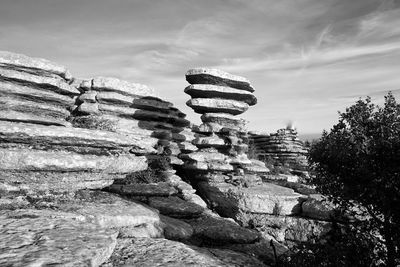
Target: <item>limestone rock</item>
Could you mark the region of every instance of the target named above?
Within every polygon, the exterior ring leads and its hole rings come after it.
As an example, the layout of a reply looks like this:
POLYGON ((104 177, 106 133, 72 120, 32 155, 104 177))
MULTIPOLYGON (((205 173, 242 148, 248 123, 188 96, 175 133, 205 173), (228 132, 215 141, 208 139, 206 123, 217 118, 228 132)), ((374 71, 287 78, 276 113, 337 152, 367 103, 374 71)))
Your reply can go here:
POLYGON ((160 217, 164 227, 164 235, 166 239, 179 241, 182 240, 186 240, 191 238, 193 234, 193 229, 189 224, 177 219, 166 216, 161 215, 160 217))
POLYGON ((186 104, 190 107, 197 113, 203 114, 204 113, 226 113, 236 115, 244 113, 250 106, 246 103, 241 101, 222 99, 202 98, 196 98, 189 100, 186 104))
POLYGON ((185 201, 177 197, 150 197, 149 200, 149 205, 154 208, 160 211, 161 214, 177 218, 191 218, 200 216, 204 209, 204 208, 196 204, 185 201))
POLYGON ((58 75, 68 80, 72 78, 71 75, 66 68, 62 66, 41 58, 34 58, 23 55, 5 51, 0 51, 0 67, 5 67, 11 69, 16 69, 30 73, 41 75, 58 75))
POLYGON ((92 84, 91 89, 97 91, 106 91, 117 92, 129 96, 154 96, 154 91, 153 89, 141 84, 128 82, 129 81, 123 81, 115 78, 103 77, 97 77, 92 80, 92 84))
POLYGON ((278 186, 273 184, 265 183, 261 185, 247 188, 239 188, 225 183, 215 184, 209 184, 205 182, 199 182, 198 184, 199 190, 204 197, 215 206, 219 213, 229 217, 234 217, 239 211, 257 213, 288 215, 297 214, 300 212, 301 202, 304 201, 304 196, 296 193, 291 189, 278 186))
POLYGON ((80 94, 78 90, 70 85, 62 78, 41 76, 30 74, 26 72, 17 71, 9 69, 5 69, 0 67, 0 80, 12 82, 19 84, 27 85, 36 88, 47 91, 52 91, 64 95, 78 96, 80 94))
POLYGON ((0 112, 7 111, 11 111, 18 112, 26 114, 30 114, 46 118, 50 118, 56 120, 65 121, 68 116, 70 116, 70 112, 64 108, 58 107, 53 105, 49 105, 44 103, 39 103, 31 101, 23 101, 15 99, 8 97, 2 97, 0 94, 0 112))
POLYGON ((194 230, 194 235, 203 240, 204 242, 219 245, 223 244, 236 243, 253 243, 257 241, 260 237, 259 233, 253 230, 248 229, 238 226, 237 224, 222 218, 217 218, 209 216, 203 216, 198 219, 189 222, 192 226, 194 230))
POLYGON ((118 93, 104 91, 106 92, 98 92, 96 96, 96 101, 97 99, 98 103, 105 104, 123 106, 130 107, 135 99, 136 97, 129 96, 118 93))
POLYGON ((46 116, 47 114, 46 113, 42 113, 39 115, 31 114, 23 112, 16 111, 10 110, 0 110, 0 121, 22 122, 28 123, 31 124, 48 125, 57 126, 64 126, 68 127, 72 125, 71 124, 63 119, 51 117, 52 116, 46 116))
POLYGON ((66 127, 48 126, 7 122, 0 121, 0 140, 10 143, 19 143, 32 145, 37 144, 44 146, 50 146, 48 145, 71 147, 69 146, 83 147, 82 151, 84 147, 103 148, 125 150, 140 150, 149 153, 155 152, 154 146, 156 145, 157 141, 156 139, 149 137, 144 138, 143 136, 130 134, 128 135, 97 130, 66 127))
POLYGON ((0 170, 9 171, 17 171, 21 172, 26 171, 48 171, 65 172, 72 171, 76 172, 83 171, 90 172, 123 173, 129 173, 146 169, 147 167, 147 162, 145 157, 139 157, 129 154, 117 156, 106 156, 86 155, 62 151, 50 151, 26 149, 0 149, 0 170))
POLYGON ((96 97, 98 93, 97 91, 86 91, 78 97, 78 101, 84 103, 84 102, 89 103, 96 103, 97 101, 96 97))
POLYGON ((22 101, 28 101, 61 107, 69 108, 73 106, 75 102, 74 98, 69 96, 59 94, 50 90, 46 91, 35 88, 25 85, 0 80, 0 96, 4 97, 11 98, 22 101))
POLYGON ((213 98, 230 99, 244 102, 251 106, 256 104, 257 100, 255 96, 250 92, 229 87, 206 84, 193 84, 185 88, 185 93, 189 94, 193 98, 213 98))
POLYGON ((186 80, 191 84, 208 84, 226 86, 235 88, 251 92, 255 92, 249 81, 245 78, 239 76, 233 75, 223 71, 215 69, 201 68, 191 69, 191 70, 187 71, 186 76, 186 80))
POLYGON ((167 183, 148 184, 140 183, 134 184, 114 184, 107 188, 110 192, 117 193, 126 196, 144 196, 148 197, 155 196, 168 196, 176 194, 178 191, 167 183))
POLYGON ((74 214, 43 210, 18 210, 14 211, 0 211, 0 266, 40 266, 51 265, 74 266, 98 266, 110 257, 115 247, 118 231, 110 229, 102 229, 95 225, 81 221, 74 214))
POLYGON ((230 114, 220 113, 206 113, 201 116, 201 120, 206 123, 215 123, 221 125, 221 127, 228 127, 233 128, 240 129, 245 127, 246 121, 242 119, 236 117, 230 114))
POLYGON ((204 249, 193 246, 189 246, 178 242, 162 239, 136 238, 138 239, 119 239, 115 250, 110 258, 102 267, 123 266, 133 266, 152 267, 156 266, 171 267, 181 266, 204 267, 230 267, 249 266, 260 267, 265 266, 259 261, 247 255, 229 250, 204 249))

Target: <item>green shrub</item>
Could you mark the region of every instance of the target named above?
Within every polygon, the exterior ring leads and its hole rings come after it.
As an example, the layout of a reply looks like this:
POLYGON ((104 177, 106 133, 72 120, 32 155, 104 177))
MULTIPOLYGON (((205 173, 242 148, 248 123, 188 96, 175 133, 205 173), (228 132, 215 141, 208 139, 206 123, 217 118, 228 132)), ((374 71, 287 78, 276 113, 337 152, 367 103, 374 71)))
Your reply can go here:
POLYGON ((114 132, 116 131, 116 126, 115 122, 111 121, 112 120, 105 119, 99 116, 94 115, 91 115, 87 116, 73 117, 69 119, 73 126, 79 128, 93 129, 104 130, 114 132))
POLYGON ((170 162, 169 157, 165 156, 159 156, 148 159, 148 169, 141 171, 132 173, 127 175, 125 179, 116 181, 117 183, 122 184, 146 183, 152 183, 165 182, 165 178, 162 174, 162 172, 170 169, 170 162))

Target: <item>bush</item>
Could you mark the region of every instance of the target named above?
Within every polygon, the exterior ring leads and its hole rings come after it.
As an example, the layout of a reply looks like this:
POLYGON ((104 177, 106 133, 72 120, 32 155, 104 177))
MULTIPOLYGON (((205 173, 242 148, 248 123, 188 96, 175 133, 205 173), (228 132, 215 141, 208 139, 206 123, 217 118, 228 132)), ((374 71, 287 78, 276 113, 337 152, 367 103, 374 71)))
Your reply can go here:
POLYGON ((169 157, 165 156, 156 156, 158 157, 148 159, 148 169, 141 171, 132 173, 126 176, 126 178, 122 180, 118 180, 118 184, 123 184, 146 183, 152 183, 165 182, 165 178, 162 174, 162 172, 170 169, 169 157))
POLYGON ((94 115, 91 115, 87 116, 73 117, 69 119, 73 126, 78 128, 95 129, 108 131, 115 132, 116 130, 116 126, 115 122, 111 121, 112 120, 105 119, 99 116, 94 115))
POLYGON ((400 263, 400 124, 400 106, 390 92, 385 98, 384 106, 380 107, 373 104, 369 97, 364 100, 360 100, 340 114, 339 121, 329 133, 325 131, 320 140, 312 145, 310 152, 310 161, 315 175, 310 176, 310 182, 315 185, 317 190, 327 196, 344 210, 348 212, 357 211, 359 216, 368 223, 364 229, 359 229, 366 235, 373 233, 377 236, 381 236, 384 241, 386 252, 382 259, 387 266, 395 266, 400 263))
POLYGON ((292 250, 291 255, 285 255, 281 257, 279 266, 286 267, 295 267, 300 266, 307 267, 324 266, 339 267, 352 266, 356 267, 373 266, 383 266, 381 259, 384 253, 382 246, 378 240, 372 236, 359 231, 355 228, 351 226, 343 227, 338 227, 335 223, 332 228, 332 229, 324 239, 317 242, 309 242, 300 244, 292 250))

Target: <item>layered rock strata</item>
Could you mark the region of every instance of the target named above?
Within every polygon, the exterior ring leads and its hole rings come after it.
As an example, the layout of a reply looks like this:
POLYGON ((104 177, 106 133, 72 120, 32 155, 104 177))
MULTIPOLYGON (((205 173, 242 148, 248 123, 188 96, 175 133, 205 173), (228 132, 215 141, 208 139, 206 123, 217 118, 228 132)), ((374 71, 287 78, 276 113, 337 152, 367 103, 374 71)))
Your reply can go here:
POLYGON ((276 204, 281 202, 283 206, 282 213, 290 215, 298 212, 300 194, 296 193, 292 190, 269 184, 262 184, 262 175, 268 173, 268 170, 262 162, 249 159, 247 155, 248 147, 248 138, 244 120, 234 116, 243 113, 251 105, 255 105, 257 101, 253 94, 254 90, 249 81, 242 77, 232 75, 218 70, 208 69, 193 69, 186 72, 186 80, 192 84, 184 90, 193 98, 186 103, 196 112, 202 114, 201 119, 203 123, 194 130, 196 138, 192 142, 200 149, 196 152, 180 155, 185 162, 184 166, 188 177, 206 200, 211 207, 217 210, 219 214, 233 218, 240 212, 273 214, 276 204))
POLYGON ((270 134, 250 133, 250 137, 255 149, 254 153, 261 160, 268 161, 273 161, 277 165, 286 166, 295 170, 305 171, 308 165, 307 157, 308 151, 305 147, 304 144, 298 137, 297 131, 293 129, 279 129, 276 133, 270 134))
POLYGON ((187 145, 186 136, 181 133, 189 126, 189 122, 185 118, 186 115, 174 107, 172 103, 163 100, 155 95, 154 90, 144 85, 128 82, 113 78, 102 77, 98 77, 90 80, 85 80, 80 83, 79 88, 82 92, 77 101, 78 105, 74 112, 73 124, 77 127, 88 128, 96 128, 106 131, 120 133, 128 136, 133 135, 141 136, 143 140, 147 140, 151 137, 157 140, 154 146, 158 154, 167 155, 170 159, 171 163, 177 165, 184 163, 176 157, 180 154, 180 147, 187 145))
POLYGON ((42 59, 31 58, 26 56, 7 52, 0 52, 0 185, 3 190, 64 190, 69 191, 84 188, 101 188, 111 184, 114 179, 123 178, 125 174, 147 168, 146 159, 131 152, 139 151, 149 153, 154 150, 152 140, 148 139, 144 140, 136 134, 129 136, 117 133, 109 133, 96 129, 84 129, 74 128, 68 121, 80 91, 72 85, 74 81, 69 72, 64 67, 42 59))

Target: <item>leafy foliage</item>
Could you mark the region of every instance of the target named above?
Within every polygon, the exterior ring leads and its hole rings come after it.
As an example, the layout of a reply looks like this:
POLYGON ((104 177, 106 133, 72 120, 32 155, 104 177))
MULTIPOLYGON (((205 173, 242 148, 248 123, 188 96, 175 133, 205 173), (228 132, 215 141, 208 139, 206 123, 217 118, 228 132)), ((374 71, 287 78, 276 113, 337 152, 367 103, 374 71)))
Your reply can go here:
POLYGON ((350 266, 354 267, 358 266, 362 267, 367 266, 378 266, 382 263, 379 258, 382 257, 382 250, 377 249, 376 240, 371 239, 371 236, 359 231, 355 228, 351 226, 344 227, 337 227, 335 224, 326 238, 323 242, 308 242, 299 245, 294 253, 288 257, 283 257, 279 266, 290 267, 298 267, 296 266, 309 267, 321 266, 332 267, 350 266))
POLYGON ((363 221, 366 228, 363 233, 382 237, 386 247, 385 263, 389 266, 394 266, 400 258, 400 123, 400 106, 390 92, 385 98, 384 107, 379 107, 371 102, 371 98, 361 99, 343 113, 339 113, 339 122, 328 132, 323 132, 321 139, 312 145, 309 159, 312 164, 315 175, 311 175, 310 182, 315 185, 318 191, 328 196, 337 204, 347 211, 363 221))

